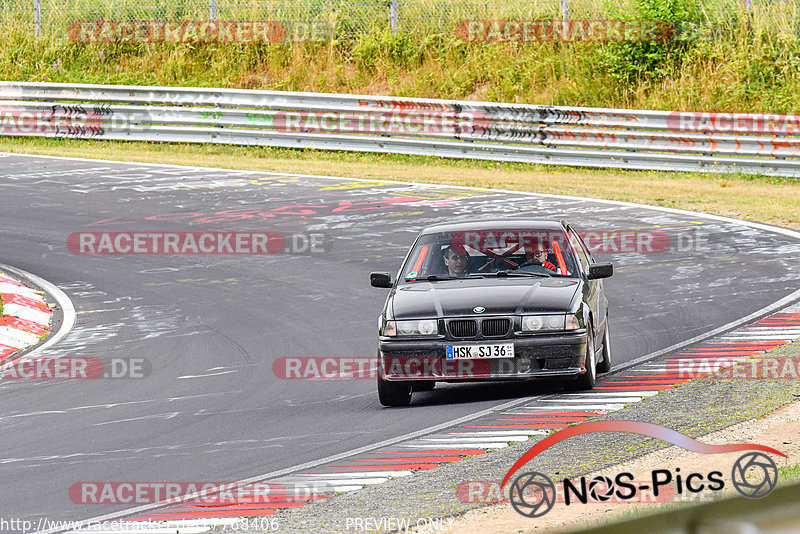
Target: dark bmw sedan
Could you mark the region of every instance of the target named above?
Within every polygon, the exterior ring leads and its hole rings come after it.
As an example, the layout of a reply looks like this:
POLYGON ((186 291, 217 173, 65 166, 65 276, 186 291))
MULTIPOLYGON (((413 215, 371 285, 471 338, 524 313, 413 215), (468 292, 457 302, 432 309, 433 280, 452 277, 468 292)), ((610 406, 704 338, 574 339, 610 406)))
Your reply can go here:
POLYGON ((413 391, 431 390, 437 381, 450 382, 546 378, 563 380, 567 389, 592 390, 597 372, 608 372, 611 366, 607 303, 602 279, 613 275, 612 264, 595 262, 577 232, 566 222, 508 219, 436 225, 424 229, 414 242, 394 282, 389 273, 371 273, 371 285, 391 289, 378 322, 378 391, 380 403, 386 406, 409 405, 413 391))

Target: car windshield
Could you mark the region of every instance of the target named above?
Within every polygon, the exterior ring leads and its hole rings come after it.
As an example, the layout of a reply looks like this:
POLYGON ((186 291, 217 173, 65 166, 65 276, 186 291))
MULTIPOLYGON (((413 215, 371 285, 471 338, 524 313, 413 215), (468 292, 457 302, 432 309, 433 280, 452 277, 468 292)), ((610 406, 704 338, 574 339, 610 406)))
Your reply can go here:
POLYGON ((409 281, 430 281, 480 277, 492 279, 510 277, 577 277, 575 256, 566 235, 562 230, 519 229, 515 230, 485 230, 446 232, 423 235, 416 243, 403 268, 402 279, 409 281))

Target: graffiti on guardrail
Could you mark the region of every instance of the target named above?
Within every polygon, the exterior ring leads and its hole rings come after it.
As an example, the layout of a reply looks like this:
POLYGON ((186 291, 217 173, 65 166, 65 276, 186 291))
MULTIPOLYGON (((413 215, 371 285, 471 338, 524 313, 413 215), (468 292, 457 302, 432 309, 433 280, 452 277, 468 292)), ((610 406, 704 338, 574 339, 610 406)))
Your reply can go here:
POLYGON ((192 88, 126 88, 80 85, 69 86, 20 82, 0 82, 0 96, 20 114, 22 118, 0 105, 0 135, 57 136, 135 140, 169 139, 175 142, 210 142, 283 146, 288 143, 299 149, 355 150, 502 161, 603 167, 797 176, 799 171, 795 158, 800 157, 800 115, 706 113, 564 107, 385 97, 192 88), (46 116, 46 107, 63 98, 86 105, 110 103, 113 114, 85 124, 74 118, 59 122, 46 116), (128 135, 141 130, 158 130, 158 135, 128 135), (267 135, 265 130, 279 130, 283 136, 267 135), (221 128, 232 128, 219 136, 221 128), (308 133, 334 134, 325 137, 308 133))
POLYGON ((358 103, 359 107, 364 107, 382 111, 424 111, 447 112, 458 112, 462 107, 447 103, 410 101, 412 100, 378 99, 374 100, 370 99, 359 99, 358 103))
POLYGON ((0 135, 36 135, 58 137, 89 138, 105 136, 110 130, 121 130, 128 131, 149 129, 149 125, 144 119, 144 114, 133 112, 117 113, 107 104, 90 105, 58 103, 45 108, 38 109, 24 105, 10 106, 0 105, 0 135))
POLYGON ((28 134, 49 135, 60 137, 92 137, 102 135, 105 131, 104 126, 108 114, 107 109, 101 106, 88 109, 81 105, 54 104, 48 109, 18 109, 0 106, 0 135, 24 135, 28 134))

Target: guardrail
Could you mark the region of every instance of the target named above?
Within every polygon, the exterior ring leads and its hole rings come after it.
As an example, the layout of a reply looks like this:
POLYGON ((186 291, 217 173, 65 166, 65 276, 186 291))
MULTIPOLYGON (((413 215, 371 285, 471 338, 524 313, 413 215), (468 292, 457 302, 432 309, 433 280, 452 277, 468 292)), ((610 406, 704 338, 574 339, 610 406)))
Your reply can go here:
POLYGON ((0 82, 0 135, 59 137, 118 140, 209 143, 390 153, 577 166, 800 176, 800 116, 727 113, 706 113, 563 107, 392 97, 225 89, 10 82, 0 82))

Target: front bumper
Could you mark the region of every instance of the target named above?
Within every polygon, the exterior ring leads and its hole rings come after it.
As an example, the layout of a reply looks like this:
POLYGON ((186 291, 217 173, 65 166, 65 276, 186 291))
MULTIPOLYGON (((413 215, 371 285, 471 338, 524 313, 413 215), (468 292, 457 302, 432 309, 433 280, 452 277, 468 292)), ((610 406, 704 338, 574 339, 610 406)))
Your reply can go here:
POLYGON ((420 380, 457 381, 514 380, 537 378, 576 376, 585 372, 584 365, 587 337, 585 330, 561 334, 527 336, 510 338, 454 341, 445 339, 423 340, 402 340, 382 337, 379 341, 380 373, 383 379, 389 381, 416 381, 420 380), (468 359, 446 360, 446 347, 450 345, 485 343, 503 343, 514 342, 514 358, 468 359))

